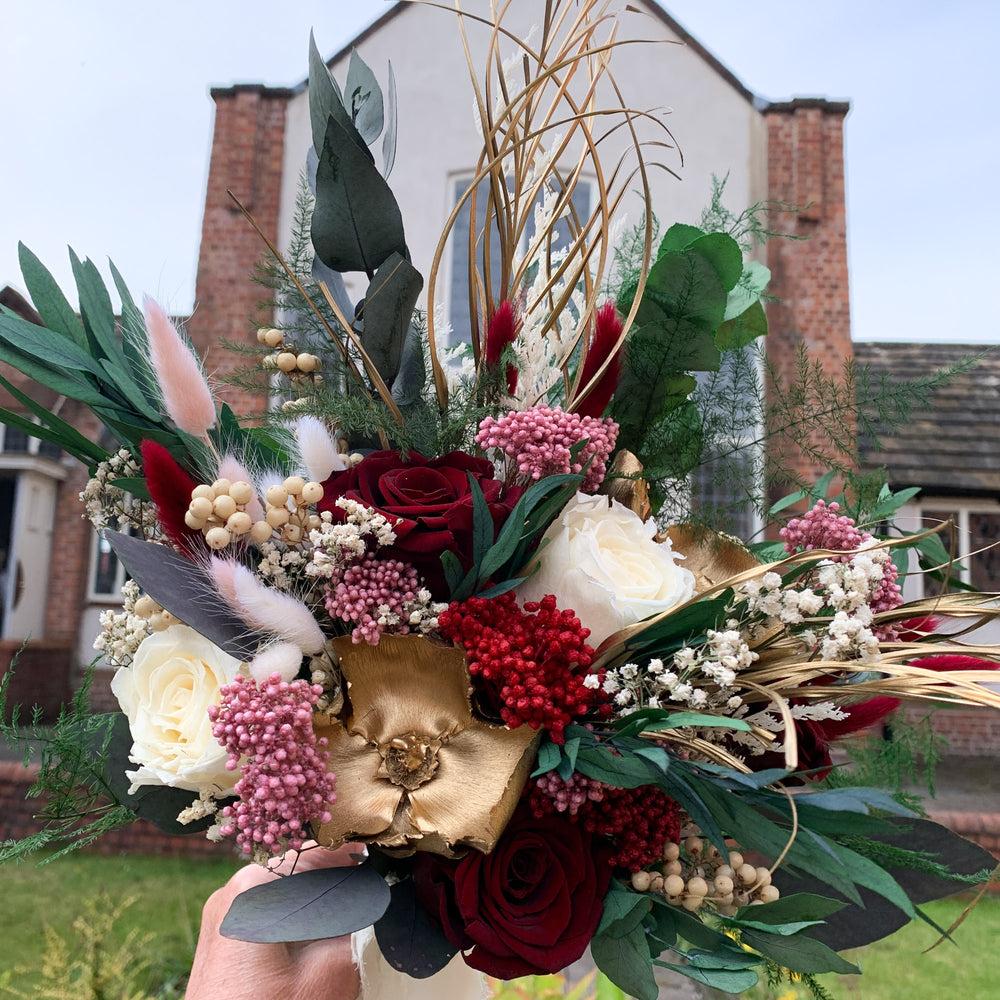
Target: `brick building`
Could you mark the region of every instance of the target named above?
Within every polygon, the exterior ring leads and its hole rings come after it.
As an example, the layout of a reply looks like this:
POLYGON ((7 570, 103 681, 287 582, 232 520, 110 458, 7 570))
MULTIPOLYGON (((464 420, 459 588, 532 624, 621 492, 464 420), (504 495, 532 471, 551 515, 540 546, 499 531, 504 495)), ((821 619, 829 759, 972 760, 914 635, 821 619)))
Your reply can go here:
MULTIPOLYGON (((769 200, 800 206, 797 212, 777 214, 771 225, 803 240, 771 240, 762 252, 772 273, 768 350, 779 367, 788 365, 800 341, 834 374, 852 353, 845 212, 843 130, 849 104, 812 97, 771 104, 757 98, 654 0, 643 0, 620 24, 619 36, 663 42, 629 47, 617 70, 619 85, 640 104, 673 105, 668 122, 685 155, 660 149, 681 180, 662 171, 650 172, 654 210, 663 223, 697 222, 710 197, 712 176, 727 177, 726 202, 738 208, 769 200)), ((82 468, 7 429, 0 465, 0 521, 7 526, 9 559, 0 609, 0 657, 30 638, 25 657, 41 654, 58 669, 22 670, 23 683, 36 682, 28 699, 50 706, 65 697, 89 657, 100 609, 114 603, 121 576, 111 553, 103 549, 79 514, 77 495, 87 479, 82 468)), ((186 328, 213 372, 223 373, 236 362, 220 343, 252 338, 257 327, 274 319, 259 310, 260 289, 248 278, 263 249, 260 240, 226 192, 232 190, 272 241, 285 246, 310 138, 307 84, 284 88, 244 84, 211 90, 216 111, 203 220, 194 312, 186 328)), ((390 57, 399 87, 398 168, 389 179, 401 210, 414 263, 425 275, 443 224, 474 169, 481 140, 474 129, 466 64, 452 13, 400 1, 329 60, 335 76, 343 80, 354 47, 382 80, 390 57), (437 58, 424 58, 431 46, 437 58)), ((462 290, 446 255, 442 296, 456 327, 460 329, 462 290)), ((527 35, 535 9, 525 2, 513 12, 527 35)), ((485 39, 469 25, 474 60, 485 39)), ((94 687, 99 704, 107 697, 106 675, 94 687)), ((240 411, 252 403, 231 392, 228 400, 240 411)), ((86 433, 97 434, 83 411, 76 418, 86 433)), ((31 305, 11 298, 10 304, 29 317, 31 305)), ((601 154, 612 163, 620 151, 611 146, 601 154)), ((640 217, 638 201, 628 204, 633 220, 640 217)), ((0 536, 0 574, 4 573, 3 540, 0 536)))
MULTIPOLYGON (((624 20, 619 36, 658 40, 664 45, 631 46, 617 73, 622 90, 644 104, 673 105, 669 122, 685 156, 663 151, 681 180, 656 170, 651 177, 654 210, 662 222, 697 222, 710 197, 712 176, 727 177, 726 203, 738 209, 767 200, 799 206, 795 212, 776 214, 770 226, 802 240, 771 240, 761 254, 771 272, 768 350, 777 367, 787 370, 799 342, 833 375, 852 354, 842 134, 849 104, 811 97, 771 104, 758 98, 653 0, 632 0, 639 13, 624 20)), ((115 602, 121 574, 110 551, 103 549, 80 514, 77 496, 87 480, 85 470, 37 441, 6 428, 0 453, 0 670, 27 638, 13 697, 53 710, 78 682, 82 665, 89 661, 99 610, 115 602)), ((204 211, 194 313, 186 327, 212 372, 223 373, 235 362, 220 343, 251 338, 258 326, 274 321, 259 307, 260 289, 248 278, 263 246, 226 192, 232 190, 275 244, 286 245, 310 136, 307 85, 286 88, 244 84, 212 89, 215 122, 204 211)), ((334 56, 328 64, 341 81, 354 47, 382 81, 389 58, 399 85, 398 169, 389 180, 402 212, 414 264, 425 275, 443 225, 473 172, 480 141, 473 127, 466 68, 452 13, 400 1, 334 56)), ((995 511, 1000 481, 965 482, 945 471, 939 487, 953 510, 995 511)), ((994 751, 998 740, 981 713, 957 714, 952 729, 960 751, 974 756, 994 751)), ((898 345, 856 345, 858 358, 892 373, 915 360, 898 345)), ((455 327, 460 330, 462 291, 447 255, 441 294, 455 327)), ((51 400, 88 435, 100 433, 87 411, 73 412, 73 403, 51 400)), ((5 288, 3 302, 27 318, 36 318, 30 305, 5 288)), ((93 690, 95 704, 109 706, 108 673, 102 673, 93 690)), ((921 484, 922 462, 894 478, 894 485, 921 484)), ((933 416, 927 416, 920 435, 923 442, 939 439, 933 416)), ((518 8, 526 34, 536 5, 526 0, 518 8)), ((891 471, 905 459, 908 442, 887 458, 891 471)), ((252 404, 232 392, 227 398, 238 411, 252 404)), ((320 44, 336 29, 319 26, 320 44)), ((484 42, 470 25, 473 50, 484 42)), ((962 458, 974 466, 979 452, 962 458)), ((5 370, 16 386, 24 379, 5 370)))

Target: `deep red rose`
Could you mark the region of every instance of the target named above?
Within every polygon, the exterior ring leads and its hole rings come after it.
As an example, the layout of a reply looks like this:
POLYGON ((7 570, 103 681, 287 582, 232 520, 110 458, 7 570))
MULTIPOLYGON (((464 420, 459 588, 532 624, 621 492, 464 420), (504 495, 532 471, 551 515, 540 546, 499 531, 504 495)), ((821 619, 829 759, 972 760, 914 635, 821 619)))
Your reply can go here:
POLYGON ((344 513, 335 503, 340 496, 352 499, 387 516, 393 523, 396 540, 392 547, 381 551, 412 564, 422 575, 426 584, 436 598, 443 599, 449 596, 440 561, 441 551, 453 551, 467 569, 471 564, 471 545, 473 518, 473 504, 468 475, 472 475, 482 491, 494 520, 495 532, 502 525, 520 494, 503 490, 503 484, 494 478, 493 463, 458 451, 430 460, 412 451, 404 461, 396 451, 378 451, 368 455, 356 466, 333 475, 323 484, 324 496, 318 505, 320 511, 330 511, 335 519, 343 520, 344 513))
POLYGON ((521 805, 490 855, 474 851, 457 861, 419 853, 414 874, 417 896, 454 946, 464 950, 467 964, 489 975, 505 979, 558 971, 580 958, 597 929, 611 876, 610 847, 558 814, 536 819, 521 805))

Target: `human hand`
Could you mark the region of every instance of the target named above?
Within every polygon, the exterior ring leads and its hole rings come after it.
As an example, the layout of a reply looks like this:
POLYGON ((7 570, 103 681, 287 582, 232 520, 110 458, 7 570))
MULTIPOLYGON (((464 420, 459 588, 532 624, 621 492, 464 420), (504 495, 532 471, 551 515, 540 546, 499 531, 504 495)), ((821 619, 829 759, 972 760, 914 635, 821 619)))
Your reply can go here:
POLYGON ((350 853, 361 851, 359 845, 347 845, 333 852, 316 846, 298 852, 288 852, 283 861, 269 870, 254 864, 241 868, 222 889, 215 891, 205 904, 197 948, 185 1000, 227 1000, 235 995, 244 1000, 355 1000, 360 990, 359 973, 352 959, 350 936, 306 942, 263 944, 244 942, 220 936, 219 928, 235 896, 252 887, 272 880, 280 873, 354 864, 350 853))

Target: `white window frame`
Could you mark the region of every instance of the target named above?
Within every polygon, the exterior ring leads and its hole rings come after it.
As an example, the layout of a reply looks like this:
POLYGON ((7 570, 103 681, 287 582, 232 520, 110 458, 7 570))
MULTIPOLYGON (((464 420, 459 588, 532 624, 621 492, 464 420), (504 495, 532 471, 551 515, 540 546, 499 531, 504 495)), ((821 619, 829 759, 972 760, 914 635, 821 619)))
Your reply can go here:
MULTIPOLYGON (((451 348, 463 343, 470 343, 467 333, 463 336, 455 327, 453 311, 454 287, 458 262, 455 258, 457 249, 456 226, 449 235, 448 244, 445 289, 446 317, 451 330, 447 343, 443 347, 451 348)), ((475 171, 463 170, 449 173, 446 180, 448 213, 454 210, 460 197, 467 191, 475 175, 475 171)), ((596 187, 596 178, 583 174, 577 181, 577 188, 586 188, 588 197, 588 212, 596 187)), ((517 247, 520 252, 526 252, 528 245, 527 226, 517 247)))
POLYGON ((112 583, 112 589, 108 592, 99 591, 96 586, 101 544, 102 540, 99 532, 93 531, 91 535, 87 581, 87 603, 109 606, 121 606, 124 599, 120 589, 128 577, 121 560, 115 555, 116 562, 114 579, 112 583))
MULTIPOLYGON (((1000 516, 1000 504, 997 500, 980 499, 965 497, 940 497, 921 495, 918 501, 903 505, 893 520, 896 527, 903 532, 915 532, 923 529, 923 517, 930 512, 953 512, 955 516, 957 548, 955 555, 956 564, 953 575, 959 581, 966 584, 971 583, 971 558, 974 554, 971 542, 970 515, 974 513, 988 513, 1000 516)), ((903 582, 903 596, 906 601, 920 600, 924 595, 924 574, 918 571, 915 563, 903 582)))

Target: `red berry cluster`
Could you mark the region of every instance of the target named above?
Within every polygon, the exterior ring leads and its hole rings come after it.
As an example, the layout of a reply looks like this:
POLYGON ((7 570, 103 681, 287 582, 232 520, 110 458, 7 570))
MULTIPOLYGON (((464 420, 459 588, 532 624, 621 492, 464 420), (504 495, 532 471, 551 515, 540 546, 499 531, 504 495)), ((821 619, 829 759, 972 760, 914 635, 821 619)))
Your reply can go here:
POLYGON ((574 719, 596 709, 602 716, 611 713, 601 686, 603 671, 598 672, 598 684, 592 688, 584 685, 594 651, 585 641, 589 633, 572 611, 558 611, 554 595, 520 608, 510 591, 493 599, 475 598, 453 603, 439 617, 440 630, 450 640, 466 650, 471 677, 495 689, 502 704, 500 712, 505 723, 513 729, 525 722, 533 728, 548 728, 553 742, 564 743, 564 728, 574 719))
MULTIPOLYGON (((660 860, 665 844, 680 841, 680 806, 660 790, 651 786, 628 789, 611 786, 588 779, 583 779, 591 789, 575 809, 565 809, 567 818, 582 825, 590 833, 610 838, 614 842, 615 852, 611 859, 613 865, 634 872, 660 860)), ((530 783, 525 791, 529 806, 536 818, 563 810, 560 806, 561 797, 554 793, 552 778, 561 783, 561 779, 552 772, 530 783)), ((580 777, 574 773, 569 784, 575 784, 580 777)))

